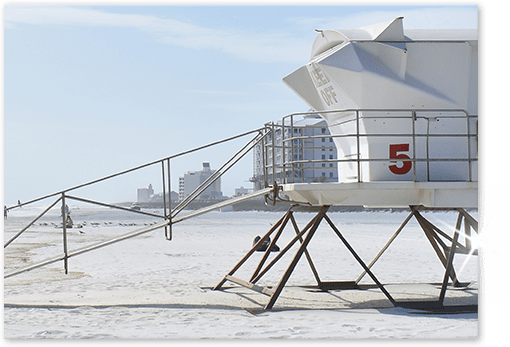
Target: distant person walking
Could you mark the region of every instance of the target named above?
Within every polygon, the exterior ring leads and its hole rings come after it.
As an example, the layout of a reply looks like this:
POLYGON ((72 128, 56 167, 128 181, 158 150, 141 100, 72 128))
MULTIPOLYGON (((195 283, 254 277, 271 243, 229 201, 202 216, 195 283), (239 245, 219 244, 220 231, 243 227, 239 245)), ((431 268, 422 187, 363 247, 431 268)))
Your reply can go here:
POLYGON ((70 210, 68 205, 66 203, 65 207, 66 208, 62 207, 62 217, 65 211, 66 214, 70 214, 70 210))
POLYGON ((7 215, 8 213, 6 205, 4 205, 4 219, 7 219, 7 215))

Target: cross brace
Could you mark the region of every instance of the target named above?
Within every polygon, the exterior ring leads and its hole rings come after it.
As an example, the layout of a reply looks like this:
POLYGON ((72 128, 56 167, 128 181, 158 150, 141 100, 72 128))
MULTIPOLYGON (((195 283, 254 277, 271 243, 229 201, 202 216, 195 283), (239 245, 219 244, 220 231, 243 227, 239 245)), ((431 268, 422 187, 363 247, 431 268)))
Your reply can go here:
POLYGON ((454 286, 466 286, 458 281, 453 266, 454 254, 458 252, 474 254, 475 250, 471 249, 470 232, 472 227, 477 233, 478 229, 477 221, 462 209, 456 209, 459 213, 453 238, 449 236, 425 218, 419 211, 429 209, 422 206, 410 206, 411 212, 390 239, 372 261, 367 266, 365 263, 327 215, 329 206, 307 207, 293 205, 288 210, 272 227, 212 290, 220 290, 225 282, 229 281, 258 292, 269 296, 269 300, 265 306, 266 310, 273 307, 300 259, 304 254, 320 289, 325 291, 336 289, 360 289, 359 283, 364 276, 368 274, 377 286, 394 306, 442 309, 449 278, 451 278, 454 286), (374 265, 413 217, 417 220, 439 259, 445 268, 445 273, 438 301, 430 301, 396 302, 370 269, 374 265), (321 281, 318 272, 308 251, 307 247, 314 235, 324 219, 364 270, 355 281, 321 281), (258 281, 295 245, 299 241, 300 245, 291 262, 274 289, 257 285, 258 281), (246 262, 262 243, 273 234, 275 234, 269 246, 262 257, 249 281, 242 280, 232 275, 246 262), (264 267, 272 249, 278 240, 289 221, 297 235, 264 267), (307 225, 300 230, 294 217, 294 212, 304 209, 317 212, 307 225), (464 221, 465 246, 459 242, 459 232, 461 228, 462 221, 464 221), (441 237, 452 243, 450 248, 441 237))

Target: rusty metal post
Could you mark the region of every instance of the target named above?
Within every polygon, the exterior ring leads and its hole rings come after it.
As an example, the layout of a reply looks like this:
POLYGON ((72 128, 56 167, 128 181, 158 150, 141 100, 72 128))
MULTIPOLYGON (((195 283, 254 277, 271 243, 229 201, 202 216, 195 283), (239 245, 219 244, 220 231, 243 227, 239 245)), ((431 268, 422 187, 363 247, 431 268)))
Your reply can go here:
MULTIPOLYGON (((439 236, 443 237, 447 240, 451 242, 453 241, 453 238, 448 235, 443 231, 433 224, 428 220, 423 217, 423 223, 428 226, 428 228, 432 231, 432 235, 436 241, 440 244, 443 249, 447 249, 448 248, 445 243, 441 240, 439 236)), ((467 253, 469 253, 469 251, 466 247, 459 243, 458 242, 457 247, 460 251, 467 253)))
MULTIPOLYGON (((426 220, 418 211, 418 207, 414 206, 413 209, 414 215, 421 227, 439 259, 445 268, 445 270, 448 266, 448 261, 446 256, 441 250, 436 239, 437 235, 433 229, 427 224, 426 220)), ((450 274, 453 282, 456 283, 457 281, 456 275, 453 268, 446 273, 450 274)))
POLYGON ((465 219, 465 222, 468 222, 473 229, 478 233, 478 222, 468 213, 462 208, 457 208, 456 210, 460 213, 462 214, 465 219))
POLYGON ((271 309, 274 305, 291 275, 296 266, 309 243, 314 235, 320 224, 322 220, 326 215, 327 210, 330 209, 328 205, 320 207, 321 209, 314 219, 314 223, 308 232, 305 238, 288 268, 281 279, 276 288, 268 303, 266 304, 265 309, 271 309))
MULTIPOLYGON (((322 281, 321 281, 317 270, 307 249, 305 249, 305 256, 310 266, 312 272, 316 280, 319 287, 321 286, 322 281)), ((296 221, 293 215, 291 215, 291 222, 294 228, 296 235, 299 235, 300 231, 296 221)), ((301 237, 299 237, 299 241, 302 243, 303 241, 301 237)))
POLYGON ((464 220, 464 232, 465 244, 468 251, 468 253, 472 251, 471 229, 470 224, 466 221, 468 220, 464 220))
POLYGON ((341 240, 351 253, 358 262, 364 269, 376 284, 383 293, 394 306, 396 306, 396 302, 372 272, 363 261, 361 258, 347 241, 329 218, 327 215, 323 216, 333 230, 341 240))
POLYGON ((251 283, 255 283, 262 278, 262 276, 266 273, 285 255, 287 251, 289 251, 298 240, 302 240, 302 238, 307 231, 313 226, 315 220, 315 216, 290 242, 282 249, 264 269, 260 272, 256 278, 251 281, 251 283))
POLYGON ((280 236, 285 228, 292 213, 293 212, 289 210, 286 214, 283 222, 279 228, 275 236, 267 248, 263 256, 253 274, 249 282, 251 282, 256 278, 266 261, 269 256, 269 255, 280 236))
MULTIPOLYGON (((450 273, 453 269, 453 261, 455 253, 457 246, 457 242, 459 237, 459 233, 462 221, 462 214, 459 213, 456 226, 451 248, 448 257, 447 265, 439 298, 438 302, 442 305, 444 301, 445 296, 448 283, 448 278, 450 277, 450 273)), ((454 287, 458 281, 454 279, 453 283, 454 287)))
POLYGON ((233 268, 212 290, 219 290, 226 281, 227 280, 227 276, 231 276, 247 261, 256 250, 261 243, 267 238, 283 223, 286 217, 290 210, 290 208, 289 211, 278 220, 272 227, 250 250, 233 268))
POLYGON ((65 198, 65 193, 62 193, 62 198, 61 196, 62 204, 62 212, 63 232, 63 238, 64 262, 64 266, 65 274, 68 274, 68 260, 67 239, 67 214, 65 198))
MULTIPOLYGON (((411 212, 390 239, 371 262, 368 266, 368 269, 372 268, 372 267, 378 260, 383 254, 395 239, 400 233, 409 221, 413 216, 414 212, 411 212)), ((367 272, 364 270, 356 280, 355 282, 357 285, 366 274, 367 272)))

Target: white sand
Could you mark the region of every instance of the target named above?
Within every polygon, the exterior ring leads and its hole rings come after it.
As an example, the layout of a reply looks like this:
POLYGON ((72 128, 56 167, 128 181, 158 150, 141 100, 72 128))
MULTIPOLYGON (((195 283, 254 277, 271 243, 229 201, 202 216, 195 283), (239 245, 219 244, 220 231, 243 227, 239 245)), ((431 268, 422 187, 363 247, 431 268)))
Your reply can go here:
MULTIPOLYGON (((300 261, 272 311, 263 311, 267 296, 227 282, 223 291, 210 291, 248 251, 255 236, 264 234, 284 213, 252 212, 214 212, 174 225, 172 242, 166 241, 161 230, 69 259, 70 274, 64 275, 61 262, 9 278, 4 280, 4 338, 127 338, 157 339, 162 338, 359 338, 476 338, 478 334, 478 314, 428 314, 410 309, 394 308, 379 289, 319 291, 299 286, 316 284, 305 257, 300 261)), ((439 293, 439 286, 424 283, 443 281, 444 269, 414 219, 372 269, 395 299, 434 299, 439 293)), ((359 213, 329 213, 330 217, 365 261, 369 262, 403 221, 407 213, 363 212, 359 213)), ((133 230, 157 220, 108 209, 81 208, 71 211, 75 223, 86 223, 82 229, 69 229, 69 250, 133 230)), ((51 223, 58 223, 58 211, 51 211, 51 215, 38 222, 5 250, 5 273, 62 253, 62 234, 51 223)), ((362 270, 334 233, 323 223, 309 246, 311 256, 323 281, 355 280, 362 270)), ((456 254, 455 265, 461 282, 473 282, 468 288, 449 288, 445 304, 452 305, 478 303, 478 258, 456 254)), ((24 208, 12 212, 5 223, 5 241, 39 210, 24 208)), ((274 288, 295 252, 294 248, 258 283, 274 288)), ((435 213, 427 215, 433 223, 447 231, 455 225, 456 213, 435 213)), ((248 280, 262 254, 257 252, 234 276, 248 280)), ((303 227, 314 215, 307 213, 296 213, 298 224, 303 227)), ((289 226, 278 243, 281 247, 295 235, 289 226)), ((361 283, 373 284, 367 275, 361 283)))

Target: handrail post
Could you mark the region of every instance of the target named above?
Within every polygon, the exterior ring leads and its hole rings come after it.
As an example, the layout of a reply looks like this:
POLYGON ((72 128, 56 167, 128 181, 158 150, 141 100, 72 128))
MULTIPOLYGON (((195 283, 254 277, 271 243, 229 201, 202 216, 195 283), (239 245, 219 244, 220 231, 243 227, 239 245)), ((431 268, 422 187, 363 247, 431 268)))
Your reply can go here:
POLYGON ((284 143, 285 137, 285 126, 282 121, 281 128, 281 137, 280 135, 281 147, 280 149, 281 157, 282 179, 282 184, 286 184, 287 182, 287 177, 285 159, 285 141, 284 143))
POLYGON ((62 212, 63 234, 63 238, 64 262, 64 266, 65 274, 68 274, 68 260, 67 239, 67 219, 68 213, 67 213, 65 197, 65 193, 63 191, 61 200, 62 202, 62 212))
POLYGON ((290 123, 291 123, 290 127, 291 151, 290 158, 292 165, 291 164, 292 169, 292 183, 295 183, 295 173, 294 154, 295 149, 294 146, 294 118, 292 114, 290 117, 290 123))
POLYGON ((271 139, 272 139, 271 145, 272 159, 272 176, 273 186, 276 181, 277 177, 275 167, 275 129, 274 122, 271 123, 272 129, 272 135, 271 139))
POLYGON ((431 118, 430 117, 426 117, 427 123, 426 146, 426 166, 427 182, 430 182, 430 159, 429 148, 430 128, 430 122, 431 118))
POLYGON ((465 112, 467 123, 467 140, 468 160, 468 181, 471 182, 472 180, 472 170, 471 151, 471 146, 470 123, 470 119, 469 115, 465 112))
POLYGON ((170 163, 170 159, 167 159, 167 172, 168 186, 169 198, 168 215, 166 211, 165 210, 165 215, 169 220, 169 222, 168 227, 165 227, 165 236, 168 241, 172 240, 172 220, 171 211, 172 207, 171 192, 171 180, 170 163))
MULTIPOLYGON (((161 161, 162 175, 162 185, 163 205, 163 214, 165 218, 165 221, 167 218, 167 211, 166 196, 165 177, 165 169, 164 160, 161 161)), ((167 226, 165 226, 165 236, 168 240, 168 233, 167 226)))
POLYGON ((413 148, 413 158, 412 162, 413 170, 413 181, 415 182, 417 181, 416 164, 416 132, 415 127, 416 119, 416 111, 413 110, 411 119, 412 125, 413 148))
POLYGON ((264 188, 268 187, 268 183, 267 162, 267 149, 266 145, 268 140, 267 137, 268 128, 266 122, 265 127, 265 132, 264 137, 261 142, 261 155, 263 172, 264 186, 264 188))
POLYGON ((285 135, 286 129, 285 124, 283 119, 282 118, 281 138, 281 147, 282 145, 281 152, 282 167, 283 173, 283 182, 281 183, 286 184, 287 182, 287 173, 286 160, 285 135))
POLYGON ((361 160, 360 147, 360 138, 359 119, 359 112, 360 111, 356 110, 356 128, 357 148, 357 163, 358 183, 362 182, 361 181, 361 165, 360 158, 361 160))

